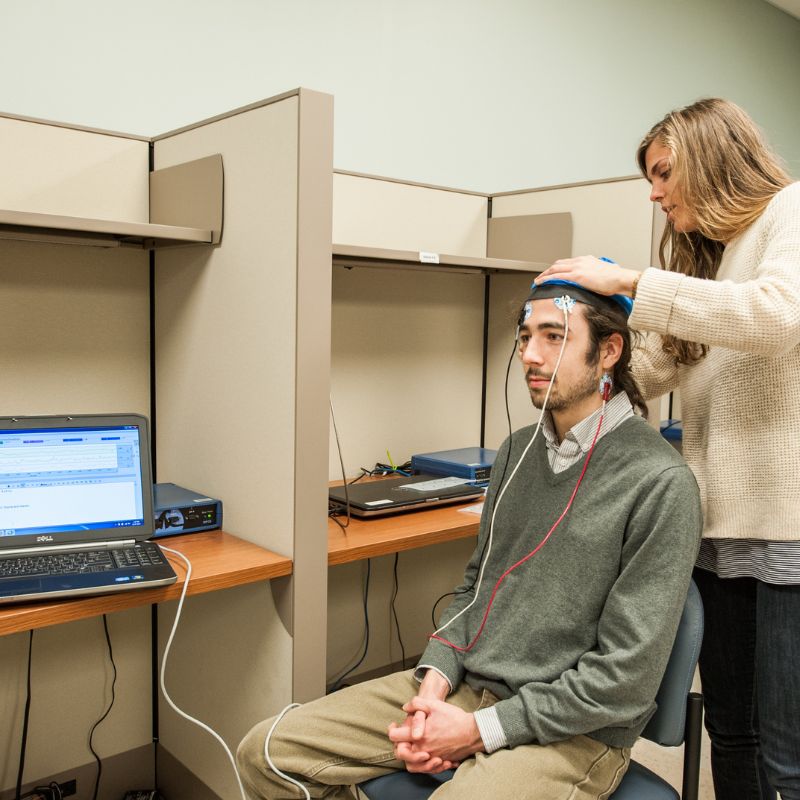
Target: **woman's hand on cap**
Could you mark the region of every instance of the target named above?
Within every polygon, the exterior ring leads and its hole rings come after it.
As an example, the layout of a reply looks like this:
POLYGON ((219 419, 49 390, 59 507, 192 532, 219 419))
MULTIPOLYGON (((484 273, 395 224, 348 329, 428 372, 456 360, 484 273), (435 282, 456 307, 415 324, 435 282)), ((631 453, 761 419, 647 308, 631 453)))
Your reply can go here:
POLYGON ((547 280, 559 279, 572 281, 589 290, 603 295, 624 294, 630 297, 635 277, 640 274, 637 271, 623 268, 616 264, 601 260, 593 256, 586 256, 558 260, 536 277, 534 281, 537 285, 547 280))

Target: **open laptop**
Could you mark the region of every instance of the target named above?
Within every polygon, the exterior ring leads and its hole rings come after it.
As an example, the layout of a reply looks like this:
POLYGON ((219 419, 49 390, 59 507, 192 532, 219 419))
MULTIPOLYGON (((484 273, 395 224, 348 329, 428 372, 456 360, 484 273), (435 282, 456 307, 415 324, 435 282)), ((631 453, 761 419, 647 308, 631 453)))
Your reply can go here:
POLYGON ((435 506, 471 500, 483 496, 485 488, 476 485, 463 478, 446 477, 422 474, 407 477, 391 478, 348 485, 346 497, 344 486, 330 487, 329 492, 329 502, 332 507, 345 513, 348 498, 352 515, 358 517, 369 517, 418 510, 435 506))
POLYGON ((154 526, 148 421, 138 414, 0 418, 0 604, 106 593, 171 584, 178 578, 156 543, 144 541, 153 535, 154 526))

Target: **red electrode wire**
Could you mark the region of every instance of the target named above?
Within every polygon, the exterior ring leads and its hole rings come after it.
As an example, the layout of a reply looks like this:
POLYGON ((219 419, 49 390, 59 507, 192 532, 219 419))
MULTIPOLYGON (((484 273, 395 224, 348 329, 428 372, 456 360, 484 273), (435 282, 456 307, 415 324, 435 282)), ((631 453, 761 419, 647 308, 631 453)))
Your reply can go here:
MULTIPOLYGON (((588 467, 595 445, 597 441, 604 417, 604 411, 600 417, 595 434, 581 473, 568 502, 564 510, 543 539, 533 550, 505 571, 500 577, 495 585, 478 631, 470 643, 464 647, 455 644, 434 633, 428 638, 440 641, 446 645, 460 652, 468 652, 475 646, 485 627, 493 602, 501 584, 510 573, 534 556, 544 545, 567 514, 571 506, 588 467)), ((603 388, 603 396, 604 406, 610 392, 611 384, 605 384, 603 388)))

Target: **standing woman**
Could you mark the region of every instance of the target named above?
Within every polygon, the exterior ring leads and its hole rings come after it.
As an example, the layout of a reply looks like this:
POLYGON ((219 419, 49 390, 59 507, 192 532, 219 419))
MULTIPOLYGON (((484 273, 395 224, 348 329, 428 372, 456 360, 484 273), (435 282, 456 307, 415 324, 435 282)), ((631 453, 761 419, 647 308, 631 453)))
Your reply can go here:
POLYGON ((630 270, 586 256, 556 262, 537 279, 564 277, 602 294, 624 293, 636 299, 628 324, 644 334, 634 362, 634 373, 646 399, 680 388, 683 423, 683 454, 696 475, 703 497, 704 535, 694 576, 704 601, 706 621, 700 664, 717 800, 773 800, 778 790, 784 800, 800 800, 800 183, 793 183, 750 119, 736 104, 711 98, 670 113, 647 134, 636 153, 640 169, 652 186, 651 197, 668 215, 660 250, 661 269, 630 270))

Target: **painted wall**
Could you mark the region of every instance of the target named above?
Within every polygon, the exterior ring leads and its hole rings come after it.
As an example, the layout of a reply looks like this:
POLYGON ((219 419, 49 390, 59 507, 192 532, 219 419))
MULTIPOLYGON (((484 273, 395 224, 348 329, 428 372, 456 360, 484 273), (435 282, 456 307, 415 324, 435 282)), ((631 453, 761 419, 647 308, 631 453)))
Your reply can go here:
POLYGON ((2 0, 0 11, 3 46, 0 50, 0 110, 151 136, 301 85, 334 94, 336 102, 336 167, 487 192, 627 175, 635 171, 632 152, 643 133, 667 111, 703 96, 721 95, 740 103, 758 120, 795 175, 800 175, 800 95, 795 88, 800 69, 800 21, 763 0, 559 0, 379 0, 229 0, 139 0, 135 5, 114 0, 2 0))

